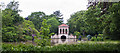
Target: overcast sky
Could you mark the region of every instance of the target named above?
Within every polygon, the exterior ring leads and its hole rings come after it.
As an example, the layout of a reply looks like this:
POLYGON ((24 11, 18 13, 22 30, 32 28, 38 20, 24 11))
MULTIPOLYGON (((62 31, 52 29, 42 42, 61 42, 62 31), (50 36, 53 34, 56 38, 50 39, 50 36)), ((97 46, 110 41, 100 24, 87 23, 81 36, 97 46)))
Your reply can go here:
MULTIPOLYGON (((60 11, 63 15, 64 19, 64 23, 68 22, 67 21, 67 19, 69 19, 71 14, 72 14, 78 11, 82 10, 86 10, 87 8, 88 1, 86 0, 16 0, 14 1, 19 1, 19 5, 20 3, 19 8, 19 9, 23 11, 20 13, 21 16, 25 18, 26 17, 32 13, 33 12, 37 12, 41 11, 48 15, 52 14, 54 11, 59 10, 60 10, 60 11)), ((11 0, 0 0, 0 2, 4 2, 6 6, 10 1, 13 1, 11 0)))

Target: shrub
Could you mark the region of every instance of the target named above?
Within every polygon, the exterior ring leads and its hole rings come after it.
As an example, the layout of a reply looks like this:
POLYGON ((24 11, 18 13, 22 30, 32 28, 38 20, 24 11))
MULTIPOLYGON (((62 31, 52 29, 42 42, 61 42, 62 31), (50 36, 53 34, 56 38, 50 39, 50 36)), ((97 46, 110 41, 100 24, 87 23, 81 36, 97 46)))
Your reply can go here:
POLYGON ((91 40, 92 41, 97 41, 97 38, 96 37, 92 37, 91 40))
POLYGON ((29 44, 30 45, 20 44, 16 46, 11 44, 5 44, 3 43, 2 47, 4 52, 5 51, 120 51, 120 43, 115 44, 111 43, 96 43, 98 42, 91 43, 87 42, 85 43, 73 44, 69 45, 63 44, 65 45, 50 46, 43 46, 45 47, 31 45, 29 44))
POLYGON ((78 36, 76 37, 79 38, 80 32, 75 31, 73 35, 74 35, 78 36))
POLYGON ((100 37, 95 38, 97 37, 93 37, 92 36, 91 41, 103 41, 103 39, 104 38, 100 37))
POLYGON ((103 34, 98 34, 98 36, 103 37, 103 34))
POLYGON ((32 40, 32 36, 25 36, 25 39, 30 40, 32 40))
POLYGON ((103 38, 101 37, 97 37, 97 41, 103 41, 103 38))

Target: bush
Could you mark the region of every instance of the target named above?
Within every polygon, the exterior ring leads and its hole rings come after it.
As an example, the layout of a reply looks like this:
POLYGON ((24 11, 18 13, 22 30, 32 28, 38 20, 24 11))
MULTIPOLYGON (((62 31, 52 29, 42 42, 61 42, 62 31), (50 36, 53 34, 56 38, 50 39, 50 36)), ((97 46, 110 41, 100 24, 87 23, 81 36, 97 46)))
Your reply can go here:
POLYGON ((98 36, 103 37, 103 34, 98 34, 98 36))
POLYGON ((45 47, 30 45, 32 44, 27 45, 23 44, 20 44, 16 46, 11 44, 5 44, 3 43, 2 47, 4 52, 5 51, 120 51, 120 43, 115 44, 111 43, 95 43, 97 42, 93 43, 86 42, 86 43, 73 44, 69 45, 64 44, 64 45, 50 46, 43 46, 45 47))
POLYGON ((97 41, 103 41, 103 38, 101 37, 97 37, 97 41))
POLYGON ((108 36, 106 36, 105 35, 104 40, 110 40, 112 39, 108 36))
POLYGON ((32 40, 32 36, 27 36, 26 34, 25 39, 30 40, 32 40))
POLYGON ((96 37, 92 37, 91 40, 92 41, 97 41, 97 38, 96 37))
POLYGON ((103 39, 104 38, 100 37, 95 38, 97 37, 93 37, 92 36, 91 41, 103 41, 103 39))
POLYGON ((75 31, 73 35, 74 35, 78 36, 76 37, 79 38, 80 32, 75 31))

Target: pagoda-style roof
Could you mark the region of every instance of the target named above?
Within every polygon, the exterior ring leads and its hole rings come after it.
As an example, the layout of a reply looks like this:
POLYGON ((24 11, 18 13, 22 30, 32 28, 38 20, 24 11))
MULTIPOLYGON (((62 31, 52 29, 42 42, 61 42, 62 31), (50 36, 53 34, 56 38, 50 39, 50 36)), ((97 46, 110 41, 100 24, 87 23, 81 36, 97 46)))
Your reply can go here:
POLYGON ((65 24, 61 24, 60 26, 59 24, 59 28, 61 26, 65 26, 69 27, 69 26, 65 24))

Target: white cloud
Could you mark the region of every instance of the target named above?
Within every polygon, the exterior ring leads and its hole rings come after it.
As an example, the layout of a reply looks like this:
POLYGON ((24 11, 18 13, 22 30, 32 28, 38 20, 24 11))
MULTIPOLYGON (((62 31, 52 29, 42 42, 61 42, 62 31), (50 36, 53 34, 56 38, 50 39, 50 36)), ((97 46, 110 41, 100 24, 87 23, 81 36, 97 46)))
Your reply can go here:
MULTIPOLYGON (((19 1, 20 6, 19 7, 20 11, 21 9, 22 11, 20 14, 21 16, 26 17, 32 13, 30 12, 35 12, 42 11, 46 13, 48 15, 53 13, 54 11, 59 10, 60 10, 63 15, 64 19, 64 23, 68 22, 67 21, 67 19, 69 19, 71 14, 78 11, 82 10, 86 10, 87 6, 85 6, 89 3, 88 2, 87 0, 16 0, 14 1, 19 1)), ((7 4, 11 1, 13 0, 1 0, 1 2, 5 2, 3 3, 7 4)))

